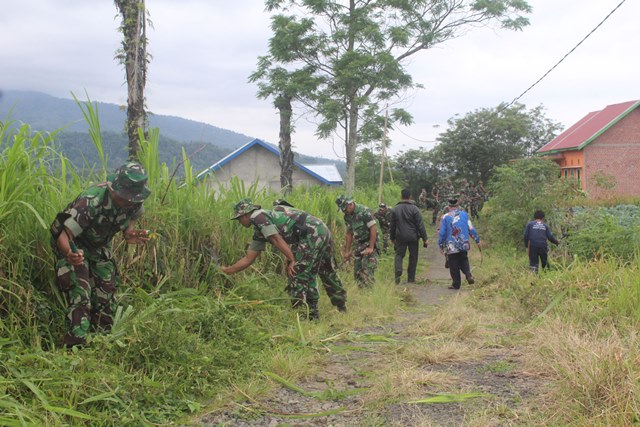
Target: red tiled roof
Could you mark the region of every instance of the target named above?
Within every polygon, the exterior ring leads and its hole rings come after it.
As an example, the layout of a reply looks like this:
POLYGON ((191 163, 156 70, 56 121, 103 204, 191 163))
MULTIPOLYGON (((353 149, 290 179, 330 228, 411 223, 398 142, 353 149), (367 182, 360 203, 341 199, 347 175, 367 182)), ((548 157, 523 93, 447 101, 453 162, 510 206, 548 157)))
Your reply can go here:
POLYGON ((564 131, 551 141, 538 150, 538 153, 543 153, 557 151, 581 149, 634 109, 640 105, 640 101, 636 100, 617 104, 610 105, 602 110, 589 113, 573 125, 564 131))

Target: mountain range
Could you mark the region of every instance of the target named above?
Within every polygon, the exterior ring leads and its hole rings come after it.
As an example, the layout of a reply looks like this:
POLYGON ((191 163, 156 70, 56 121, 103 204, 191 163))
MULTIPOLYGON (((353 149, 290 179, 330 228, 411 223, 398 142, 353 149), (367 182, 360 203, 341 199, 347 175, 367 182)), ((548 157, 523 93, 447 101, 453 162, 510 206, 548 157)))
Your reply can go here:
MULTIPOLYGON (((74 164, 92 167, 100 162, 88 134, 88 125, 84 119, 81 109, 74 100, 55 97, 41 92, 8 90, 2 92, 0 98, 0 121, 28 124, 35 131, 51 131, 63 129, 57 134, 57 142, 60 149, 74 164)), ((172 165, 181 160, 183 147, 187 154, 199 153, 190 160, 195 172, 205 169, 239 147, 254 139, 253 137, 205 123, 174 116, 149 114, 150 127, 160 128, 160 161, 172 165)), ((105 152, 108 156, 110 168, 115 168, 127 159, 128 140, 124 132, 124 125, 126 117, 124 108, 115 104, 91 101, 98 113, 105 152)), ((343 162, 315 157, 297 155, 296 160, 308 164, 327 163, 336 164, 341 172, 345 169, 343 162)), ((86 101, 78 96, 81 102, 86 101)))

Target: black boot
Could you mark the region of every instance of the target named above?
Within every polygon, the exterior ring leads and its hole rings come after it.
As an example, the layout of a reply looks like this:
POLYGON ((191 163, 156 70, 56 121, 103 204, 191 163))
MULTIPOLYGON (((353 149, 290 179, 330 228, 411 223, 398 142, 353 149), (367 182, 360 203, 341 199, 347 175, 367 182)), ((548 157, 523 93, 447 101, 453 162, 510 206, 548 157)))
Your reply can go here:
POLYGON ((81 347, 86 345, 86 339, 83 337, 79 337, 75 336, 70 333, 66 333, 63 339, 63 345, 69 349, 75 346, 81 347))
POLYGON ((337 309, 338 311, 344 313, 348 312, 347 311, 346 305, 343 303, 339 305, 338 304, 337 309))

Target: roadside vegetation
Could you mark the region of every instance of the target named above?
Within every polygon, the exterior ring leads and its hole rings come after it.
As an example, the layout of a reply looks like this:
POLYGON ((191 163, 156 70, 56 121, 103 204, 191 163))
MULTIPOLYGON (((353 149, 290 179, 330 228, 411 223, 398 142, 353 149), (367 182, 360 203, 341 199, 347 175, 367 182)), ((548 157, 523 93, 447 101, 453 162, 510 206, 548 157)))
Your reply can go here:
MULTIPOLYGON (((113 242, 122 281, 117 295, 119 306, 111 335, 93 335, 87 347, 68 352, 59 345, 64 326, 65 304, 55 285, 49 226, 56 213, 92 182, 104 181, 106 170, 87 171, 86 165, 72 165, 53 148, 55 135, 32 132, 27 124, 9 131, 7 125, 0 128, 0 276, 0 425, 127 425, 160 424, 191 414, 239 389, 265 388, 269 381, 263 376, 257 379, 256 372, 271 371, 290 377, 303 374, 316 356, 312 343, 333 334, 334 325, 368 321, 393 314, 399 301, 392 286, 382 287, 375 293, 359 292, 347 270, 342 275, 349 291, 350 307, 359 316, 339 316, 322 296, 321 315, 328 320, 313 324, 299 321, 289 306, 281 258, 269 249, 247 273, 229 278, 218 271, 217 263, 230 263, 243 255, 252 233, 230 219, 234 202, 248 196, 268 207, 276 196, 237 183, 226 193, 214 194, 194 181, 188 157, 183 158, 186 178, 181 184, 172 179, 173 170, 158 163, 157 132, 141 144, 140 159, 148 173, 152 194, 146 202, 142 225, 158 235, 144 247, 129 247, 120 239, 113 242)), ((341 241, 342 225, 334 202, 338 192, 315 189, 295 191, 288 199, 295 205, 324 219, 341 241)), ((374 207, 376 191, 355 192, 356 199, 374 207)), ((102 150, 97 138, 85 148, 102 150)), ((387 197, 395 197, 398 187, 389 187, 387 197)))
MULTIPOLYGON (((185 180, 176 183, 172 168, 158 163, 157 132, 141 143, 140 160, 148 171, 153 192, 146 204, 143 226, 158 234, 146 247, 128 247, 119 239, 114 246, 122 278, 118 294, 119 308, 111 335, 93 335, 87 348, 68 351, 59 345, 64 323, 64 301, 55 286, 48 228, 53 216, 91 182, 103 181, 106 171, 71 164, 53 148, 55 135, 32 132, 28 125, 0 129, 0 302, 0 425, 139 425, 183 423, 230 403, 267 397, 276 388, 316 373, 333 342, 355 329, 392 321, 400 308, 410 307, 410 299, 393 285, 390 257, 383 259, 374 291, 357 289, 349 266, 340 271, 349 294, 347 315, 334 311, 322 291, 319 323, 300 321, 289 307, 281 257, 269 250, 245 273, 230 278, 218 272, 217 263, 229 263, 242 256, 252 232, 229 220, 234 201, 248 196, 268 207, 276 196, 238 182, 226 192, 213 194, 194 181, 188 157, 182 158, 185 180)), ((558 181, 553 164, 535 158, 499 168, 491 182, 492 200, 485 205, 479 227, 488 244, 473 292, 438 308, 411 327, 412 342, 388 343, 385 352, 386 371, 361 398, 373 410, 397 401, 422 401, 427 390, 451 393, 439 399, 474 398, 474 390, 459 389, 452 374, 418 368, 473 361, 488 348, 516 348, 525 362, 524 367, 499 360, 485 369, 504 372, 519 369, 547 384, 543 392, 519 410, 490 405, 468 419, 468 425, 486 425, 497 420, 510 425, 632 425, 638 421, 640 350, 637 333, 640 322, 640 202, 636 200, 608 200, 605 206, 586 201, 574 187, 558 181), (520 233, 535 208, 542 208, 562 244, 551 251, 552 268, 537 275, 529 272, 520 233)), ((336 190, 296 189, 287 200, 326 221, 341 246, 344 226, 335 206, 336 190)), ((355 192, 355 199, 373 208, 377 203, 377 190, 361 189, 355 192)), ((387 185, 383 200, 396 201, 400 187, 387 185)), ((363 335, 353 338, 353 346, 386 337, 363 335)), ((342 390, 326 390, 323 399, 344 398, 342 390)), ((371 412, 372 425, 382 422, 371 412)))
POLYGON ((560 185, 552 168, 548 173, 543 160, 529 161, 520 161, 499 169, 492 183, 494 194, 481 225, 491 230, 490 237, 493 243, 486 276, 469 304, 487 310, 492 307, 507 316, 512 331, 511 344, 521 348, 527 365, 524 369, 545 379, 550 384, 535 404, 538 409, 524 417, 523 424, 548 425, 608 425, 624 426, 638 424, 639 409, 640 349, 637 334, 640 318, 640 200, 611 200, 598 204, 587 200, 570 186, 560 185), (551 269, 536 275, 529 272, 521 235, 524 220, 533 213, 534 206, 545 210, 553 230, 562 239, 559 247, 551 249, 551 269))

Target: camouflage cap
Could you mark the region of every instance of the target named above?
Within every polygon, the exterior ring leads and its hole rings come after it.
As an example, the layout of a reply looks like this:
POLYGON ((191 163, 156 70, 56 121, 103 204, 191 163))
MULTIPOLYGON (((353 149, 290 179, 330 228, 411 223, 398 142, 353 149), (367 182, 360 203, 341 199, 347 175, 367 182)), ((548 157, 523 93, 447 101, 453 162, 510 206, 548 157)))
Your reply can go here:
POLYGON ((341 195, 336 199, 336 203, 339 209, 340 210, 344 212, 347 207, 349 204, 354 202, 353 198, 351 196, 341 195))
POLYGON ((107 177, 107 184, 108 188, 120 197, 130 202, 137 203, 143 202, 150 194, 151 192, 147 185, 148 177, 143 167, 138 162, 127 162, 107 177))
POLYGON ((249 213, 262 207, 259 205, 254 205, 249 197, 244 199, 242 199, 234 205, 234 216, 230 219, 234 220, 245 214, 249 213))
POLYGON ((387 207, 388 206, 384 203, 380 203, 378 207, 381 208, 382 208, 386 209, 387 207))

